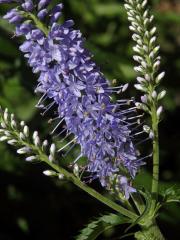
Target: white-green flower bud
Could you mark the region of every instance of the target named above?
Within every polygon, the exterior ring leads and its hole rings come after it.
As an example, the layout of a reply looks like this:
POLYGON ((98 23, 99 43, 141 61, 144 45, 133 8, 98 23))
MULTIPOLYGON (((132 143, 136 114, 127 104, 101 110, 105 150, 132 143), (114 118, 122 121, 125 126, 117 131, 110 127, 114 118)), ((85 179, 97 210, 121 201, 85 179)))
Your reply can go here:
POLYGON ((25 135, 21 132, 20 131, 19 136, 21 140, 25 140, 25 135))
POLYGON ((150 19, 146 18, 143 23, 144 23, 145 26, 147 26, 149 22, 149 20, 150 19))
POLYGON ((147 4, 147 0, 144 0, 141 5, 143 9, 147 4))
POLYGON ((149 11, 147 10, 146 9, 143 15, 143 18, 146 18, 148 15, 149 11))
POLYGON ((133 57, 134 60, 140 63, 141 63, 141 62, 143 59, 141 56, 135 55, 133 57))
POLYGON ((29 129, 27 125, 25 126, 24 127, 23 132, 26 137, 29 137, 29 129))
POLYGON ((141 66, 137 66, 133 68, 135 69, 134 70, 139 73, 139 72, 142 73, 144 72, 143 68, 141 66))
POLYGON ((138 53, 141 53, 141 50, 137 45, 133 47, 133 50, 138 53))
POLYGON ((137 42, 140 47, 142 46, 140 45, 144 45, 143 44, 141 39, 138 39, 137 42))
POLYGON ((160 61, 159 60, 155 62, 153 66, 154 69, 155 67, 156 71, 158 69, 160 65, 160 61))
POLYGON ((158 95, 158 98, 156 99, 161 100, 163 97, 164 99, 164 97, 166 94, 166 90, 161 91, 158 95))
POLYGON ((145 37, 148 38, 149 38, 149 34, 150 35, 148 31, 145 32, 145 37))
POLYGON ((154 57, 154 52, 152 50, 149 55, 149 58, 153 59, 154 57))
POLYGON ((34 131, 33 136, 33 140, 35 140, 35 139, 38 135, 38 131, 34 131))
POLYGON ((43 171, 43 174, 47 176, 56 176, 58 174, 54 171, 50 170, 47 170, 43 171))
POLYGON ((9 137, 11 136, 10 132, 6 130, 5 132, 4 130, 4 134, 9 137))
POLYGON ((5 141, 9 139, 7 136, 4 136, 0 137, 0 142, 5 141))
POLYGON ((54 143, 52 144, 51 144, 50 149, 50 153, 53 157, 54 156, 56 151, 56 147, 54 143))
POLYGON ((139 26, 138 25, 137 30, 139 33, 142 33, 143 29, 139 26))
POLYGON ((157 77, 156 79, 156 83, 159 84, 161 80, 162 80, 165 75, 165 72, 161 72, 157 77))
POLYGON ((142 97, 141 95, 141 99, 142 103, 147 104, 148 100, 148 99, 147 95, 143 95, 142 97))
POLYGON ((137 77, 137 81, 140 83, 146 83, 146 80, 145 79, 141 77, 137 77))
POLYGON ((46 149, 48 145, 48 141, 46 140, 44 140, 42 144, 42 149, 45 150, 46 149))
POLYGON ((154 90, 152 93, 152 98, 155 99, 157 98, 157 92, 154 90))
POLYGON ((148 80, 148 83, 151 79, 150 75, 149 74, 145 74, 145 78, 147 82, 148 80))
POLYGON ((30 156, 25 159, 27 162, 31 162, 32 161, 37 160, 37 156, 30 156))
POLYGON ((157 29, 156 27, 153 27, 150 31, 151 36, 153 36, 155 33, 157 29))
POLYGON ((40 140, 39 136, 36 136, 34 140, 35 147, 36 145, 38 147, 40 144, 40 140))
POLYGON ((11 126, 13 129, 17 128, 17 124, 15 120, 11 120, 11 126))
POLYGON ((131 22, 135 20, 134 18, 130 16, 129 18, 128 16, 128 20, 131 22))
POLYGON ((1 122, 1 126, 2 128, 6 128, 6 124, 3 122, 1 122))
POLYGON ((131 26, 129 26, 129 29, 134 32, 136 32, 137 31, 135 27, 131 26))
POLYGON ((16 145, 17 141, 18 140, 12 139, 6 142, 10 145, 14 145, 12 146, 16 145))
POLYGON ((58 178, 61 180, 65 179, 64 178, 64 175, 62 174, 58 174, 58 178))
POLYGON ((147 92, 147 88, 143 86, 140 84, 135 84, 134 86, 137 90, 145 92, 147 92))
POLYGON ((161 46, 156 46, 153 50, 154 55, 155 54, 159 51, 160 47, 161 46))
POLYGON ((73 172, 75 176, 79 176, 79 166, 76 164, 74 164, 73 168, 73 172))
POLYGON ((140 23, 141 19, 140 16, 136 15, 135 17, 140 23))
POLYGON ((8 109, 6 108, 4 112, 4 120, 7 124, 8 122, 9 113, 8 115, 8 109))
POLYGON ((49 156, 48 158, 50 162, 53 162, 54 160, 54 156, 50 155, 49 156))
POLYGON ((160 116, 163 110, 163 107, 161 105, 157 110, 157 117, 160 118, 160 116))
POLYGON ((124 4, 125 9, 127 10, 131 10, 133 8, 128 4, 124 4))
POLYGON ((150 43, 151 45, 155 43, 156 40, 156 36, 155 36, 150 39, 150 43))
POLYGON ((136 41, 141 37, 139 35, 134 33, 132 36, 132 38, 135 42, 136 41))
POLYGON ((143 50, 146 52, 148 52, 149 49, 148 48, 145 44, 143 47, 143 50))
POLYGON ((149 138, 152 139, 154 139, 154 134, 152 130, 151 130, 149 134, 149 138))
POLYGON ((26 154, 30 152, 30 148, 28 147, 24 147, 17 150, 18 155, 19 154, 26 154))
POLYGON ((153 14, 151 17, 150 15, 149 21, 152 22, 154 18, 153 14))
POLYGON ((140 12, 141 8, 141 5, 139 4, 137 4, 137 8, 140 12))
POLYGON ((142 103, 136 102, 135 105, 137 108, 142 110, 146 112, 150 112, 149 111, 148 107, 144 104, 142 103))
POLYGON ((143 68, 147 68, 147 65, 145 61, 142 61, 141 64, 143 68))
POLYGON ((129 85, 128 83, 124 85, 122 89, 122 92, 125 92, 127 89, 129 85))
POLYGON ((143 131, 147 133, 150 133, 151 128, 147 125, 144 125, 143 127, 143 131))
POLYGON ((25 122, 23 121, 21 121, 20 124, 21 127, 24 127, 25 126, 25 122))

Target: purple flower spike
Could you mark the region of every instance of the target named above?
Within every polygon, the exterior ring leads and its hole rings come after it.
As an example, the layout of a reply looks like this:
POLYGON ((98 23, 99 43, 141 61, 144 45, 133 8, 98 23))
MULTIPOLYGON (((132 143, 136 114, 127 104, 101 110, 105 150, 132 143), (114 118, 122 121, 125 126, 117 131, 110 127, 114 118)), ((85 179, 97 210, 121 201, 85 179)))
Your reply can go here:
MULTIPOLYGON (((38 85, 35 91, 43 94, 37 106, 44 108, 45 113, 53 106, 57 105, 57 118, 59 121, 52 133, 62 124, 66 123, 66 128, 62 130, 63 134, 65 130, 74 135, 73 139, 59 150, 59 152, 64 151, 68 146, 69 148, 66 154, 78 143, 82 149, 74 162, 75 163, 83 156, 87 157, 86 169, 91 175, 92 179, 98 178, 103 186, 109 189, 122 192, 127 199, 135 189, 131 187, 131 183, 142 164, 142 159, 139 159, 133 140, 133 130, 137 128, 136 124, 138 117, 134 115, 136 109, 133 107, 128 109, 127 107, 132 100, 124 100, 122 99, 112 103, 110 94, 123 92, 127 88, 127 84, 115 87, 110 87, 109 82, 101 72, 97 65, 92 60, 92 56, 84 46, 84 40, 80 31, 73 29, 74 22, 69 20, 62 24, 57 23, 58 19, 61 15, 63 5, 59 4, 52 9, 47 11, 46 7, 50 2, 50 0, 39 0, 38 9, 36 15, 41 21, 40 26, 42 26, 44 17, 50 21, 46 27, 49 31, 46 35, 42 32, 44 28, 38 29, 30 20, 19 24, 22 19, 17 9, 13 9, 4 16, 4 18, 16 24, 16 35, 24 35, 26 39, 20 48, 26 58, 34 73, 39 73, 38 85), (45 99, 50 98, 53 102, 45 107, 45 99)), ((22 6, 27 11, 32 11, 33 8, 31 0, 27 0, 22 6)))

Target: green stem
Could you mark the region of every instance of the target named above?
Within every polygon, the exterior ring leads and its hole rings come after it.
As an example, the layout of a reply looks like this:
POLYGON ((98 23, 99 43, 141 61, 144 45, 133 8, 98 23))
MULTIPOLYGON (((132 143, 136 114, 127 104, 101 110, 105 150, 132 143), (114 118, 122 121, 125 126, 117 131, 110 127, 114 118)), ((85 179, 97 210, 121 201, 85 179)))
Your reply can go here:
POLYGON ((157 109, 155 104, 154 103, 151 109, 152 123, 152 129, 154 134, 153 145, 153 169, 152 186, 152 193, 153 197, 152 204, 152 208, 151 206, 152 212, 155 208, 155 207, 157 200, 158 194, 158 190, 159 172, 159 145, 158 128, 158 123, 159 121, 157 115, 157 109))
POLYGON ((138 240, 165 240, 165 239, 156 223, 154 222, 151 224, 147 226, 149 227, 142 227, 142 230, 138 232, 135 233, 135 239, 138 240))
POLYGON ((49 161, 48 157, 45 154, 41 153, 40 152, 41 160, 44 161, 46 163, 59 173, 63 174, 65 177, 65 178, 69 180, 81 189, 101 202, 108 206, 112 209, 131 219, 135 220, 138 216, 134 213, 128 210, 117 204, 111 200, 105 197, 93 189, 88 186, 72 174, 63 168, 49 161))

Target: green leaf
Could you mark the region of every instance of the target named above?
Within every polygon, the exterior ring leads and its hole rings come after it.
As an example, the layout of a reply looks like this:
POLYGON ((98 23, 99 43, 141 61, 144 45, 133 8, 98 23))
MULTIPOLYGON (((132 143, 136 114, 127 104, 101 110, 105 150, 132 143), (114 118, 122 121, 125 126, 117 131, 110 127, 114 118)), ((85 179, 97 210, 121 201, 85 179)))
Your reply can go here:
POLYGON ((115 226, 126 223, 129 223, 130 221, 128 218, 114 214, 108 214, 110 215, 106 215, 102 216, 96 220, 95 220, 87 225, 76 238, 76 240, 93 240, 95 239, 101 234, 105 231, 115 226))
POLYGON ((167 203, 174 202, 180 203, 180 189, 178 188, 175 187, 177 186, 173 186, 169 188, 168 188, 161 192, 161 194, 163 198, 163 203, 167 203))
POLYGON ((125 234, 127 232, 133 227, 139 223, 143 220, 143 221, 146 220, 146 216, 147 217, 149 213, 151 208, 152 198, 151 194, 150 194, 146 189, 144 193, 144 191, 139 191, 143 196, 145 200, 145 208, 142 214, 125 230, 125 234))

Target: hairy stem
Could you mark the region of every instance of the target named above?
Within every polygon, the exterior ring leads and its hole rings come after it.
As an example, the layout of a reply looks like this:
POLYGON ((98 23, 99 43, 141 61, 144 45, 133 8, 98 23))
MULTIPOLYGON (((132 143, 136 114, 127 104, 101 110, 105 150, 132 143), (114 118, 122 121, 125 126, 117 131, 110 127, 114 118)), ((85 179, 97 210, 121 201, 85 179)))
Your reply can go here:
POLYGON ((154 221, 152 224, 147 227, 143 227, 141 231, 135 233, 135 239, 138 240, 165 240, 165 239, 156 223, 154 221))

